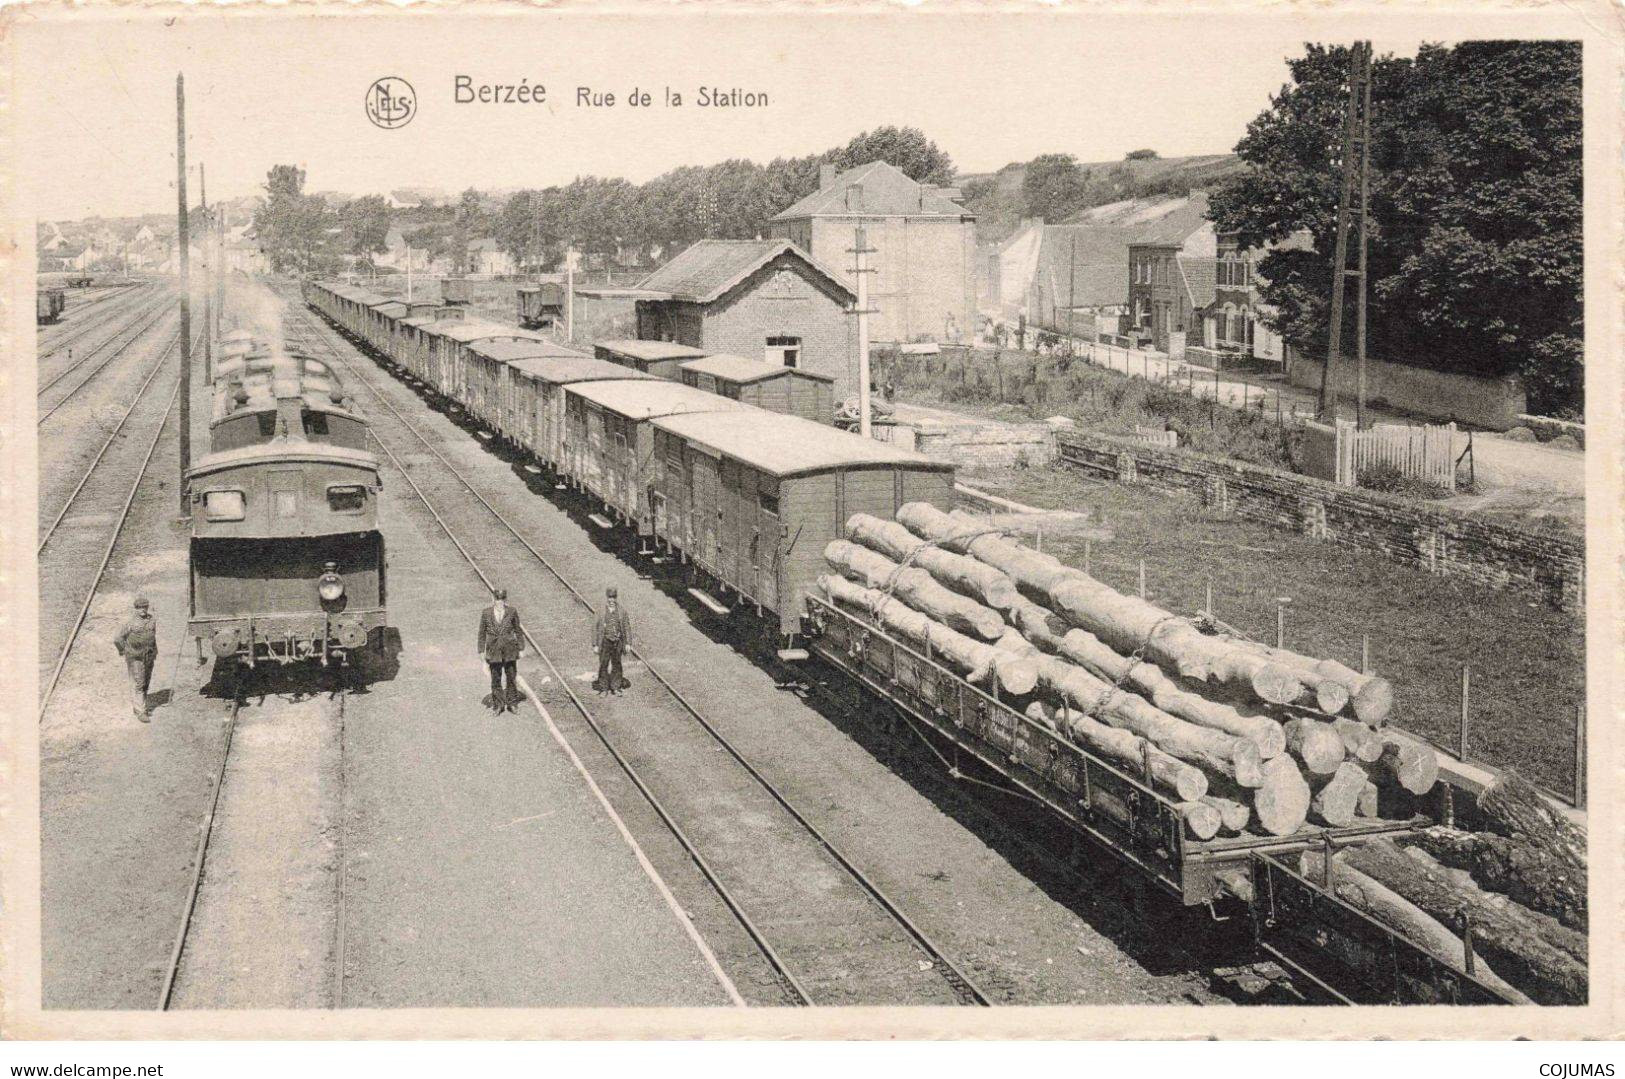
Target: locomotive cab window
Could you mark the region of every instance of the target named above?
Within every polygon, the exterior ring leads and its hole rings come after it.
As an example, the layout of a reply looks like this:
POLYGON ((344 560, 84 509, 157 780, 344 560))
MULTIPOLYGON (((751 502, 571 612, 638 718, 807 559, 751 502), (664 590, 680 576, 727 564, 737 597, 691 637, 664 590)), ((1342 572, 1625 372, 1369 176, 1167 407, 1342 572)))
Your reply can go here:
POLYGON ((215 490, 204 493, 204 508, 206 519, 213 521, 231 521, 244 520, 246 505, 245 493, 239 490, 215 490))
POLYGON ((338 513, 362 513, 365 501, 365 490, 363 486, 354 484, 332 485, 327 488, 327 498, 331 511, 338 513))
POLYGON ((327 413, 305 411, 303 415, 303 423, 306 436, 325 436, 329 433, 327 413))

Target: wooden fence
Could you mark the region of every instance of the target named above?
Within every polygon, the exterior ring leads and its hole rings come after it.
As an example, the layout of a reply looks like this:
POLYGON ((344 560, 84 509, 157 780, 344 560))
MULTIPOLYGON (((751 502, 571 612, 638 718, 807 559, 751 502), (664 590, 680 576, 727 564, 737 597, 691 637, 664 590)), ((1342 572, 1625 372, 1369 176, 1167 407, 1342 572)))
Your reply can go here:
POLYGON ((1337 425, 1336 448, 1336 482, 1345 486, 1357 486, 1361 473, 1382 466, 1392 467, 1405 477, 1441 487, 1453 494, 1456 488, 1455 424, 1418 426, 1378 424, 1367 430, 1359 430, 1353 421, 1339 421, 1337 425))

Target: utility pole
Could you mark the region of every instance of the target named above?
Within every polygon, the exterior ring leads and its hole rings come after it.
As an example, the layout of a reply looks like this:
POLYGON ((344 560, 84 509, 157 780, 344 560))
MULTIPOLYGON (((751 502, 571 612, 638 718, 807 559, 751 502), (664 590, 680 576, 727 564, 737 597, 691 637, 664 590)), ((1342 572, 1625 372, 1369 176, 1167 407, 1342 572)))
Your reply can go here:
POLYGON ((1075 312, 1075 281, 1077 245, 1077 239, 1075 231, 1071 238, 1070 249, 1069 280, 1068 332, 1067 355, 1071 354, 1074 348, 1075 338, 1074 316, 1075 312))
MULTIPOLYGON (((1342 323, 1346 277, 1357 276, 1360 282, 1358 309, 1363 315, 1365 300, 1365 230, 1368 161, 1370 44, 1360 41, 1353 48, 1343 129, 1339 202, 1332 270, 1332 286, 1329 337, 1318 404, 1318 419, 1334 425, 1338 418, 1337 376, 1342 344, 1342 323), (1360 264, 1358 269, 1350 269, 1347 264, 1350 217, 1356 213, 1360 215, 1360 264)), ((1359 349, 1363 355, 1363 318, 1359 349)))
POLYGON ((1363 48, 1364 59, 1358 141, 1359 172, 1358 275, 1356 344, 1357 370, 1357 428, 1365 429, 1369 427, 1366 412, 1367 280, 1369 205, 1371 95, 1371 79, 1370 74, 1371 46, 1368 41, 1363 48))
POLYGON ((206 194, 206 165, 200 161, 200 187, 201 233, 204 239, 200 249, 203 263, 204 307, 203 317, 204 339, 204 371, 205 381, 212 381, 212 353, 214 330, 213 279, 217 269, 213 264, 213 253, 210 241, 213 231, 206 194))
POLYGON ((188 210, 186 187, 184 76, 177 74, 177 189, 180 292, 180 335, 181 365, 179 391, 179 453, 180 481, 178 485, 181 517, 189 516, 189 495, 185 475, 189 471, 191 454, 190 435, 191 345, 188 210))
POLYGON ((875 250, 867 247, 866 230, 860 225, 854 229, 854 263, 852 270, 856 280, 857 301, 854 313, 857 319, 858 347, 858 390, 859 434, 868 438, 871 434, 870 348, 868 318, 871 313, 868 304, 868 275, 874 271, 868 265, 867 256, 875 250))

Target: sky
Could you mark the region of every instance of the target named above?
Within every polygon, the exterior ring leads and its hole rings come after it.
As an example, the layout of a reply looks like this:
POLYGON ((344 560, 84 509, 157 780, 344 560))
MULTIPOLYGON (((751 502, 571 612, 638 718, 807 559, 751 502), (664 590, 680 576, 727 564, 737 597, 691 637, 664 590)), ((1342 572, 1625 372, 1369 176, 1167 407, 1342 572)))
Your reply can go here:
POLYGON ((256 194, 272 164, 305 166, 308 189, 366 193, 413 185, 445 189, 545 186, 587 174, 622 176, 639 183, 677 165, 819 153, 883 123, 917 126, 950 155, 961 172, 985 172, 1047 152, 1070 152, 1083 161, 1115 160, 1142 146, 1169 156, 1230 152, 1248 123, 1288 79, 1286 62, 1307 40, 1342 41, 1370 35, 1379 52, 1413 53, 1419 41, 1453 41, 1463 28, 1459 15, 1411 16, 1400 33, 1373 32, 1369 19, 1314 14, 1171 16, 1087 14, 700 15, 685 13, 599 15, 535 12, 506 16, 393 12, 385 15, 187 14, 175 17, 13 12, 21 203, 41 220, 167 212, 174 210, 175 76, 186 75, 188 164, 205 163, 210 199, 256 194), (416 90, 418 113, 407 126, 385 131, 367 120, 363 101, 374 79, 404 77, 416 90), (455 103, 457 76, 482 84, 546 86, 545 103, 455 103), (762 92, 770 104, 756 109, 697 108, 694 97, 702 85, 762 92), (589 108, 577 105, 577 88, 616 94, 616 107, 589 108), (635 87, 652 94, 649 108, 624 104, 635 87), (667 86, 688 100, 682 109, 662 105, 667 86))

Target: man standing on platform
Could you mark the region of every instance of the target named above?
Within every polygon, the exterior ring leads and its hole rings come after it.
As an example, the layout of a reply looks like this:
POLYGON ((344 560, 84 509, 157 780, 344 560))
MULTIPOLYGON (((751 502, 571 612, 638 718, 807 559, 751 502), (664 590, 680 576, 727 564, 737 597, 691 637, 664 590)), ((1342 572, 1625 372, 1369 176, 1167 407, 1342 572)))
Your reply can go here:
POLYGON ((618 603, 617 591, 613 586, 606 589, 605 605, 596 620, 594 630, 594 651, 599 655, 599 666, 594 688, 601 692, 619 693, 631 684, 623 677, 622 656, 630 640, 629 618, 618 603))
POLYGON ((114 643, 120 655, 125 659, 132 686, 132 705, 135 716, 143 723, 151 722, 147 696, 156 655, 156 619, 150 615, 148 599, 138 596, 134 601, 132 616, 117 633, 114 643))
POLYGON ((517 610, 506 603, 506 590, 499 588, 493 591, 494 603, 482 611, 479 624, 477 648, 489 666, 491 689, 488 705, 494 712, 516 712, 519 696, 516 686, 517 660, 523 651, 523 632, 517 610))

